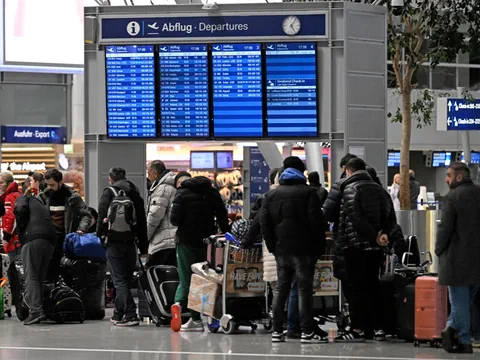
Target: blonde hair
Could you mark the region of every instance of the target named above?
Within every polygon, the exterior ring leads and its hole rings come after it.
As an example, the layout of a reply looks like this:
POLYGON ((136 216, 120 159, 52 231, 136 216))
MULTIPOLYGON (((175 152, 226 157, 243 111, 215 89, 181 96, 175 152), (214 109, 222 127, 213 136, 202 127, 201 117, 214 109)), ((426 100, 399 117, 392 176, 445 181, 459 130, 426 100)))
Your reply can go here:
POLYGON ((0 177, 2 177, 4 181, 5 181, 7 186, 14 182, 14 177, 12 173, 7 171, 8 172, 4 172, 0 173, 0 177))

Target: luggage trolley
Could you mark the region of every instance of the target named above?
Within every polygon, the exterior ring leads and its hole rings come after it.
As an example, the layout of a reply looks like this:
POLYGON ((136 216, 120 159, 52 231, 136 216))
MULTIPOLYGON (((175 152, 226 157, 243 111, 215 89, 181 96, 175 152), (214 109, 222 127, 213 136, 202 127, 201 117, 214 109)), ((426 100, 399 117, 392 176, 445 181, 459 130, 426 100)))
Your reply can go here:
POLYGON ((261 243, 251 249, 242 249, 236 238, 232 234, 228 233, 223 236, 219 236, 211 237, 210 244, 218 248, 224 248, 224 256, 222 290, 221 297, 221 314, 216 318, 208 317, 208 329, 215 334, 221 326, 225 334, 232 334, 236 332, 240 326, 247 326, 251 327, 253 333, 257 328, 259 323, 263 325, 266 330, 272 326, 272 320, 265 308, 265 288, 266 284, 263 280, 263 269, 262 252, 261 243))

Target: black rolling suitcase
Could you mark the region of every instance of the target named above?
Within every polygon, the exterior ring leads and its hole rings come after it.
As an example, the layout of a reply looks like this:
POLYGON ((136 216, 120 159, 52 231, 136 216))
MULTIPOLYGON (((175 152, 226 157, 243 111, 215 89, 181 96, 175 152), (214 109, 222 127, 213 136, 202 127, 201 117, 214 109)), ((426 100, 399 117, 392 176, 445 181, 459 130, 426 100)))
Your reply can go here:
POLYGON ((405 287, 403 294, 399 298, 396 304, 396 308, 397 334, 398 338, 404 340, 408 342, 413 342, 415 338, 415 285, 416 284, 412 283, 405 287))
POLYGON ((62 275, 65 283, 79 294, 83 303, 87 320, 102 320, 105 316, 105 306, 106 276, 107 264, 106 260, 72 260, 65 257, 61 260, 62 270, 62 275))
MULTIPOLYGON (((151 319, 155 323, 157 327, 170 324, 171 318, 170 308, 174 303, 175 294, 179 283, 179 277, 177 268, 172 266, 153 266, 145 269, 142 263, 139 278, 139 291, 142 292, 149 310, 151 319)), ((181 317, 188 317, 189 313, 184 313, 181 317)))

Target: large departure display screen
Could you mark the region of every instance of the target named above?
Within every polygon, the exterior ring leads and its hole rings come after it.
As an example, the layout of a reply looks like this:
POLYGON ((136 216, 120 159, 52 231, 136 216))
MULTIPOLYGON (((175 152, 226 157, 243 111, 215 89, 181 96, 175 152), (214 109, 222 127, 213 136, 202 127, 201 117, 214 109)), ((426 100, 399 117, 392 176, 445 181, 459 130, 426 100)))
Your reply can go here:
POLYGON ((318 137, 317 114, 316 43, 274 43, 266 44, 267 120, 267 135, 271 137, 318 137))
POLYGON ((262 53, 261 44, 213 44, 212 49, 213 77, 213 106, 214 136, 228 138, 251 138, 263 136, 263 110, 262 87, 262 53))
POLYGON ((106 46, 106 76, 107 136, 115 138, 156 138, 155 81, 154 50, 153 45, 133 45, 131 46, 106 46))
POLYGON ((191 44, 187 45, 159 45, 160 101, 160 120, 162 137, 209 137, 210 133, 209 118, 209 98, 208 55, 207 45, 196 45, 191 44))

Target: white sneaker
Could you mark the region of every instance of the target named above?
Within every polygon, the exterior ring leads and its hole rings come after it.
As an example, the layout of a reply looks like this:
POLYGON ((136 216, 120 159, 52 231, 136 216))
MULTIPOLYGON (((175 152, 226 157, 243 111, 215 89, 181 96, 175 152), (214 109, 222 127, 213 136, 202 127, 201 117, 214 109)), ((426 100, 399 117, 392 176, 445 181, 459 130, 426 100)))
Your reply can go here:
POLYGON ((188 322, 186 324, 182 325, 180 331, 183 332, 204 332, 204 328, 203 321, 194 321, 194 320, 190 318, 188 322))

